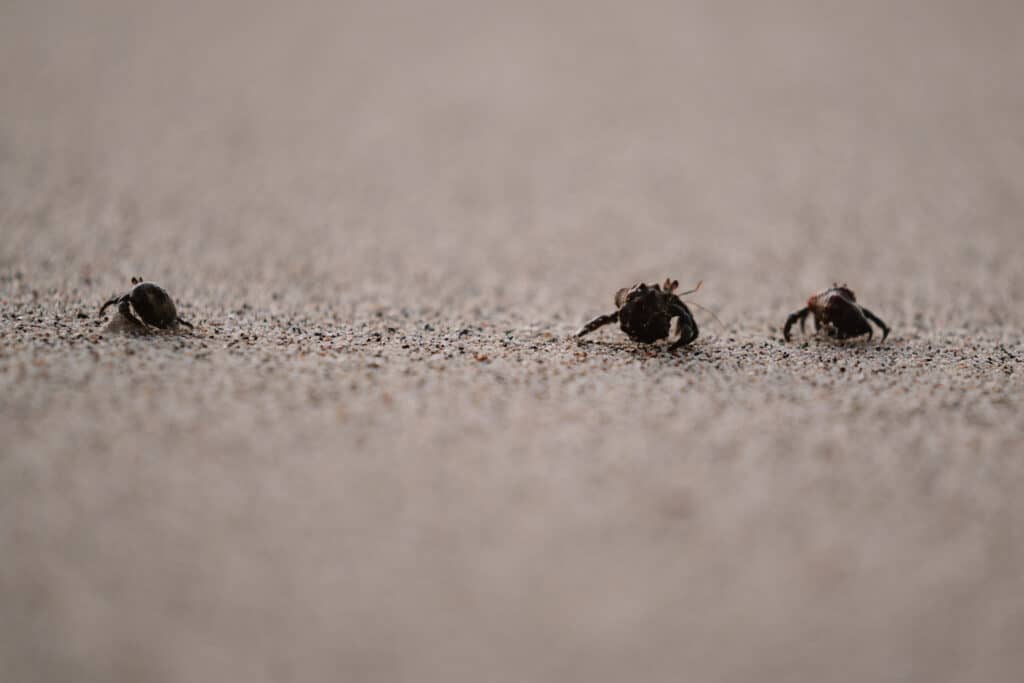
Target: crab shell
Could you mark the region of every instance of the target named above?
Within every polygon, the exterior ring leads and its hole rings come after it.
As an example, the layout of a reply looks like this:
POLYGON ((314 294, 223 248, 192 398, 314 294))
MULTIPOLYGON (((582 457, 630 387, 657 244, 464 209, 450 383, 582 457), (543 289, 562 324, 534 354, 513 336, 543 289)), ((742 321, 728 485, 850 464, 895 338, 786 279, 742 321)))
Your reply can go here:
POLYGON ((865 323, 854 293, 846 286, 839 287, 835 286, 812 295, 808 300, 807 306, 818 318, 821 324, 831 332, 837 332, 862 328, 865 323))
POLYGON ((618 312, 620 327, 630 338, 643 343, 652 343, 670 336, 672 317, 681 317, 681 312, 685 312, 687 320, 679 322, 695 327, 692 317, 681 300, 672 293, 678 285, 676 281, 666 280, 663 287, 657 284, 650 286, 644 283, 639 283, 630 288, 621 289, 616 293, 615 302, 618 312))
POLYGON ((134 286, 129 294, 129 299, 133 308, 141 320, 147 324, 156 327, 166 329, 176 327, 178 320, 177 311, 172 299, 164 289, 151 282, 140 282, 134 286))
POLYGON ((843 299, 850 303, 856 303, 856 297, 853 291, 845 285, 841 286, 835 286, 811 295, 808 300, 807 305, 812 311, 822 312, 838 298, 843 299))

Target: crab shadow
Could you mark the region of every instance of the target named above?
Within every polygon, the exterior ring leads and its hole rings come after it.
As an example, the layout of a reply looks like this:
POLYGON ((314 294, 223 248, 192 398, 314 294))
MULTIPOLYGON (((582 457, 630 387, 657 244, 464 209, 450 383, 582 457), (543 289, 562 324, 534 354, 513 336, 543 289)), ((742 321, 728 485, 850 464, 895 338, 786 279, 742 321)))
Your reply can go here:
POLYGON ((703 360, 707 353, 702 345, 689 344, 672 350, 668 344, 648 344, 626 341, 578 340, 570 337, 569 342, 574 347, 581 350, 599 352, 603 355, 624 359, 648 361, 679 361, 698 358, 703 360))
POLYGON ((114 314, 104 327, 100 330, 100 334, 122 336, 132 338, 173 339, 203 337, 197 331, 179 326, 172 329, 163 329, 152 327, 126 317, 118 312, 114 314))
POLYGON ((885 351, 903 345, 903 340, 896 337, 891 337, 883 341, 876 337, 871 339, 864 337, 837 339, 820 334, 812 334, 797 340, 782 343, 797 349, 824 351, 842 351, 863 354, 878 351, 885 351))
POLYGON ((710 336, 672 351, 667 344, 647 344, 614 340, 570 340, 574 348, 596 356, 626 361, 638 361, 644 364, 653 363, 666 367, 691 366, 695 364, 721 365, 736 364, 745 365, 772 359, 776 362, 788 363, 787 359, 808 354, 831 360, 842 358, 869 358, 894 352, 903 340, 891 338, 883 342, 859 338, 839 340, 824 336, 811 335, 788 343, 771 335, 760 340, 710 336))

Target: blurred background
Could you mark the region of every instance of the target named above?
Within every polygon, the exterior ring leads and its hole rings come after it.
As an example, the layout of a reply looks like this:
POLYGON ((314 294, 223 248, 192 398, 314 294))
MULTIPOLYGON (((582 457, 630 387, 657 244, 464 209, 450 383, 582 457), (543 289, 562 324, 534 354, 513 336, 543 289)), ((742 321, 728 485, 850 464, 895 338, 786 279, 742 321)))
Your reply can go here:
MULTIPOLYGON (((43 247, 55 264, 71 253, 125 254, 143 229, 159 269, 236 281, 268 275, 289 288, 296 272, 338 287, 372 279, 393 286, 424 276, 447 281, 432 288, 536 284, 541 311, 558 305, 564 291, 614 291, 622 280, 653 279, 668 271, 684 281, 708 280, 707 296, 740 307, 750 277, 788 306, 838 277, 880 296, 893 272, 912 271, 912 288, 937 288, 955 298, 979 287, 974 272, 944 273, 941 263, 965 256, 977 267, 1000 267, 1010 256, 998 241, 1018 235, 1021 194, 1020 12, 1016 2, 771 3, 458 3, 244 3, 6 2, 3 12, 3 169, 7 259, 43 247), (60 246, 36 239, 39 225, 18 218, 43 213, 60 246), (942 244, 923 254, 922 237, 942 244)), ((1020 272, 987 294, 1005 306, 1022 297, 1020 272)), ((776 301, 759 297, 755 306, 736 310, 742 318, 776 301)), ((337 287, 314 290, 307 295, 336 297, 337 287)))
POLYGON ((1024 666, 1020 381, 1024 188, 1024 6, 1014 1, 429 2, 170 2, 3 0, 0 7, 0 296, 4 309, 0 404, 0 655, 13 681, 364 680, 1020 680, 1024 666), (609 330, 582 348, 565 339, 583 320, 608 311, 617 288, 670 276, 704 289, 693 299, 720 315, 724 328, 697 311, 703 334, 691 356, 649 356, 609 330), (896 331, 888 346, 780 345, 784 317, 832 281, 845 282, 896 331), (100 336, 92 312, 137 273, 165 285, 200 332, 171 342, 100 336))

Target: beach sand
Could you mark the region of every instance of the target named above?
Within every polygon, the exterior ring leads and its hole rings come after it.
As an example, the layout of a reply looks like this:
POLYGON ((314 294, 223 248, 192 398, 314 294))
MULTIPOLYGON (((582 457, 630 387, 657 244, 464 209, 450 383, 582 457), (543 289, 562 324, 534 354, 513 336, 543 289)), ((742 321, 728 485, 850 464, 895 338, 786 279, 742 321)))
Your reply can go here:
POLYGON ((0 654, 5 681, 729 681, 1020 681, 1024 676, 1024 267, 1024 40, 1024 6, 1011 2, 437 3, 15 2, 0 10, 0 654), (610 311, 617 288, 670 276, 703 289, 690 299, 721 318, 695 309, 702 336, 679 353, 634 344, 610 326, 577 343, 570 335, 589 318, 610 311), (785 317, 833 281, 846 282, 894 331, 884 343, 780 337, 785 317), (163 285, 197 329, 137 336, 112 329, 95 312, 137 274, 163 285))

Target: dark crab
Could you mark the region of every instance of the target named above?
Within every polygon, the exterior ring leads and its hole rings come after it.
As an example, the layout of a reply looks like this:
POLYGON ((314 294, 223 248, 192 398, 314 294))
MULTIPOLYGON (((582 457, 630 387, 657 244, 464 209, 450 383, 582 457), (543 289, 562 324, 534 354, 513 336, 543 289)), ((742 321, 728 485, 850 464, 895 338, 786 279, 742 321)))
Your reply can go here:
POLYGON ((179 324, 192 328, 192 324, 179 317, 173 301, 164 289, 154 283, 145 281, 140 277, 132 277, 133 289, 127 294, 113 297, 104 303, 99 312, 100 317, 109 306, 117 304, 119 313, 133 324, 143 327, 146 325, 164 329, 175 329, 179 324))
POLYGON ((648 344, 672 337, 677 337, 671 345, 670 350, 689 344, 697 338, 699 333, 697 325, 689 309, 679 296, 696 292, 700 286, 679 295, 674 293, 679 284, 677 280, 667 279, 662 285, 639 283, 630 288, 623 288, 616 293, 614 301, 617 311, 595 318, 577 332, 576 337, 581 337, 607 324, 618 322, 622 331, 632 340, 648 344))
POLYGON ((815 330, 824 329, 827 335, 832 338, 842 340, 867 334, 870 341, 873 331, 868 321, 874 322, 883 332, 883 342, 891 330, 885 323, 869 310, 857 303, 854 292, 845 285, 840 286, 834 283, 832 287, 813 295, 808 299, 807 306, 793 313, 787 318, 783 331, 785 340, 789 342, 791 326, 798 321, 803 334, 805 321, 809 314, 813 316, 815 330))

